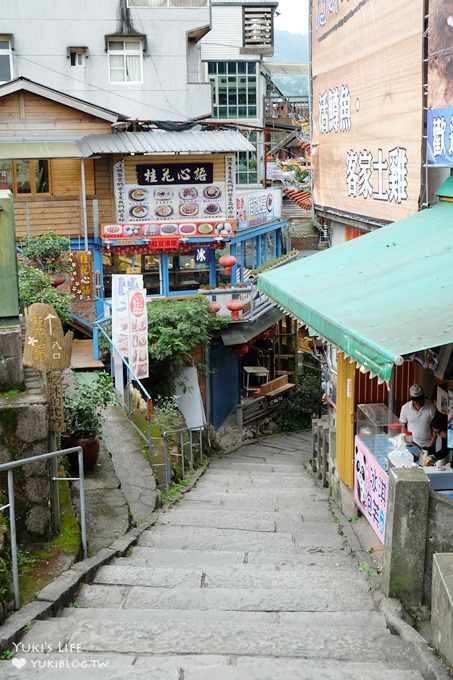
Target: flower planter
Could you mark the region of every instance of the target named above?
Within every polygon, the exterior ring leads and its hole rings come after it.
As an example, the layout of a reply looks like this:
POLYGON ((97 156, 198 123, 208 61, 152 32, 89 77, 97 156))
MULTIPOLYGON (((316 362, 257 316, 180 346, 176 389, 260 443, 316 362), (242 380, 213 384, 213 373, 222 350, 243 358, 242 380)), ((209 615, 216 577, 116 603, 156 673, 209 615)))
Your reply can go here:
MULTIPOLYGON (((100 449, 100 442, 99 437, 76 437, 69 434, 61 436, 61 441, 62 448, 70 448, 78 446, 81 446, 83 453, 84 472, 90 472, 95 468, 99 457, 100 449)), ((74 452, 67 455, 70 466, 72 470, 78 473, 78 454, 74 452)))

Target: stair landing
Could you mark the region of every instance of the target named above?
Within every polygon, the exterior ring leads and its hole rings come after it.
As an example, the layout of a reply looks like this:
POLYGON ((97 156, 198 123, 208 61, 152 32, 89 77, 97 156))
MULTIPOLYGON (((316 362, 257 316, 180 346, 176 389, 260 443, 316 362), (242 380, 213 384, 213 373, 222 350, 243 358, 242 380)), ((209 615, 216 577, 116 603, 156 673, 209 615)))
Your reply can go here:
POLYGON ((74 339, 72 345, 71 363, 70 367, 75 370, 84 369, 104 369, 104 363, 100 360, 94 359, 93 354, 93 339, 74 339))

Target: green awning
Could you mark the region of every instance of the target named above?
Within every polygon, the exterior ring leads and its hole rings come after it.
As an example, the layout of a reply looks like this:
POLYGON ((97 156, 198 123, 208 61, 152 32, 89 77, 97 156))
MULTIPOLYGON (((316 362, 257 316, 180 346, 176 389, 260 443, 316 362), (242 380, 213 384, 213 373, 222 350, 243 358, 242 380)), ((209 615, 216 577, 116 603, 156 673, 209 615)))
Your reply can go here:
POLYGON ((2 142, 0 138, 0 160, 13 159, 13 160, 28 159, 77 158, 81 158, 83 154, 75 141, 29 141, 23 140, 2 142))
POLYGON ((381 381, 389 382, 394 364, 400 362, 402 356, 421 350, 453 342, 453 202, 441 202, 405 219, 385 226, 361 237, 259 275, 257 286, 288 313, 308 326, 310 333, 330 341, 366 371, 378 376, 381 381))

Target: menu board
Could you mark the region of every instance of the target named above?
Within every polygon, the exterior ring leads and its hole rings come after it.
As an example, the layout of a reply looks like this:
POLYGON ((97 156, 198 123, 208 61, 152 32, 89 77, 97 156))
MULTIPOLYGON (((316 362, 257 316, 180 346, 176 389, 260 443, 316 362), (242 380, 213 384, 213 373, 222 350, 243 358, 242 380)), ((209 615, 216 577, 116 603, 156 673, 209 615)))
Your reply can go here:
POLYGON ((229 237, 234 234, 236 227, 236 221, 231 221, 207 220, 203 221, 164 222, 166 223, 149 222, 111 223, 101 225, 101 237, 105 240, 138 239, 154 239, 158 237, 170 238, 177 237, 200 237, 207 238, 221 236, 229 237))
POLYGON ((155 220, 161 222, 170 222, 176 220, 219 218, 225 218, 225 192, 224 183, 217 183, 206 186, 186 185, 174 185, 170 187, 145 187, 137 185, 128 185, 126 199, 126 219, 131 222, 142 222, 146 220, 155 220))

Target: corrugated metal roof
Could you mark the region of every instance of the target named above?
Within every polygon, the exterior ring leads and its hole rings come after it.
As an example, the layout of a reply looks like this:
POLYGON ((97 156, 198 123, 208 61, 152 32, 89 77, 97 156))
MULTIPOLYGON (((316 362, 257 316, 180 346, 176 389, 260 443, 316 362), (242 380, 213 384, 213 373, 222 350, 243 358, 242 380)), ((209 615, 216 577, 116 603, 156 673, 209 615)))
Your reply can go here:
POLYGON ((29 141, 23 140, 15 142, 2 142, 0 137, 0 160, 13 159, 34 159, 69 158, 83 158, 82 152, 75 141, 53 142, 55 141, 29 141))
POLYGON ((240 133, 236 131, 211 131, 193 130, 172 132, 157 130, 149 132, 125 132, 119 133, 87 136, 81 139, 78 143, 84 157, 100 154, 160 154, 183 153, 215 153, 243 151, 252 151, 256 148, 240 133))
POLYGON ((453 342, 453 322, 449 313, 453 283, 452 257, 453 253, 453 203, 442 202, 409 217, 304 259, 260 274, 256 286, 281 307, 308 326, 312 333, 330 341, 366 371, 386 382, 390 380, 393 364, 400 362, 400 357, 425 349, 453 342))

